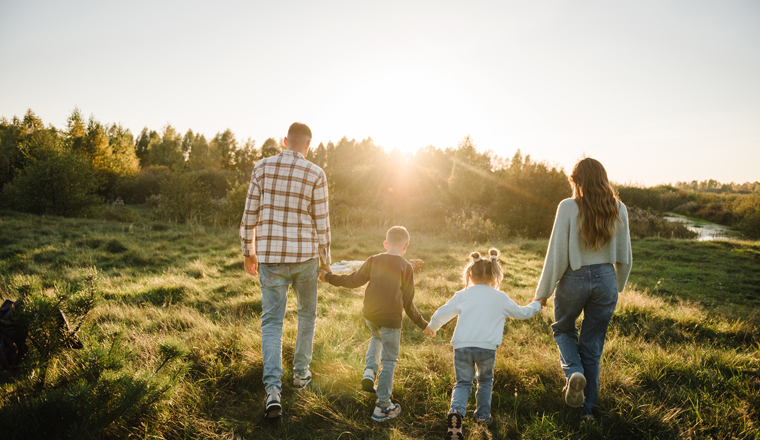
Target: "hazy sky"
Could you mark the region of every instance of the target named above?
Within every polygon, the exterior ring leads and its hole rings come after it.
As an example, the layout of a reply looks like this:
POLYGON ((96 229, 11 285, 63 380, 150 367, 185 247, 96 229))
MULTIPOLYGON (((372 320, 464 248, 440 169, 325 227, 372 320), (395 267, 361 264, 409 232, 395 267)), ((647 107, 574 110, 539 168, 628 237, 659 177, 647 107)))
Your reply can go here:
POLYGON ((511 157, 518 148, 535 159, 569 168, 584 154, 601 160, 612 180, 647 184, 710 179, 739 182, 760 180, 760 1, 492 1, 322 1, 318 2, 62 1, 0 0, 0 117, 22 116, 29 107, 47 123, 61 128, 74 106, 105 123, 120 122, 137 135, 143 127, 159 130, 168 123, 181 132, 191 129, 211 137, 229 127, 239 139, 254 138, 260 146, 265 138, 284 136, 290 123, 299 120, 311 125, 315 143, 371 137, 380 146, 412 151, 424 146, 453 147, 468 133, 480 149, 511 157))

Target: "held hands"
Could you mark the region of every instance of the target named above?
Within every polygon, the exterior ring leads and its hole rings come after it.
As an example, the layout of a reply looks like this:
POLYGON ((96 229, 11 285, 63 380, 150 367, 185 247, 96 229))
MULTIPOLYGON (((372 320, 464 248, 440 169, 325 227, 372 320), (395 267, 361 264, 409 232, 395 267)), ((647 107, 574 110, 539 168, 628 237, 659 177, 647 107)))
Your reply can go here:
POLYGON ((319 281, 323 282, 327 282, 325 278, 325 275, 330 272, 325 270, 321 269, 319 271, 318 277, 319 281))
POLYGON ((541 308, 543 309, 545 308, 547 303, 547 299, 545 298, 541 299, 535 298, 534 299, 533 301, 537 301, 541 303, 541 308))
POLYGON ((428 325, 423 331, 423 333, 431 338, 433 338, 436 336, 436 332, 432 331, 428 325))

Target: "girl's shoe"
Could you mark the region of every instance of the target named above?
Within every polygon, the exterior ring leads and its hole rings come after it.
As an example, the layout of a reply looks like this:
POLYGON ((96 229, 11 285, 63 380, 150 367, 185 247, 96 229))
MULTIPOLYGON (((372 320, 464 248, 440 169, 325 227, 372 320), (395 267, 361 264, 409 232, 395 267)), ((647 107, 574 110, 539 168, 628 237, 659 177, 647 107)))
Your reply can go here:
POLYGON ((372 415, 372 419, 378 422, 381 422, 389 419, 394 418, 400 414, 401 410, 401 406, 398 404, 390 404, 392 405, 386 408, 376 406, 374 411, 372 415))
POLYGON ((576 372, 571 375, 567 382, 565 389, 565 401, 568 406, 576 408, 583 406, 585 399, 583 391, 586 385, 586 379, 583 374, 576 372))
POLYGON ((462 415, 455 411, 448 414, 447 418, 447 422, 448 430, 445 438, 448 440, 462 440, 464 439, 462 431, 463 421, 462 415))
POLYGON ((374 383, 375 379, 375 373, 372 369, 368 368, 364 370, 364 375, 362 381, 362 390, 368 392, 375 393, 374 383))

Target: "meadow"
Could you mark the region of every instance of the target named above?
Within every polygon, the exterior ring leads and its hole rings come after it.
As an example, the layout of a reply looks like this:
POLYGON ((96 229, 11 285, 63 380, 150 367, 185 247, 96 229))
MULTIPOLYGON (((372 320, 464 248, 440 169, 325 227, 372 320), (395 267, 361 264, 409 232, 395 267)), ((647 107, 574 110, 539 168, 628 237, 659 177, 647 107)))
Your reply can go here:
MULTIPOLYGON (((134 212, 129 222, 37 216, 7 211, 0 213, 0 287, 2 298, 14 298, 13 283, 22 275, 36 280, 45 290, 78 279, 83 268, 97 273, 101 297, 80 333, 85 346, 96 346, 116 333, 131 351, 130 366, 135 375, 158 370, 160 345, 169 339, 182 346, 184 357, 167 368, 176 380, 146 415, 118 420, 102 431, 89 433, 93 438, 196 439, 413 439, 442 438, 446 432, 445 419, 454 378, 450 340, 456 321, 450 322, 431 340, 405 318, 392 398, 404 408, 399 418, 378 425, 370 419, 375 396, 359 390, 368 335, 361 313, 362 289, 343 289, 321 284, 312 366, 313 384, 304 391, 283 390, 284 416, 271 422, 262 418, 264 399, 260 338, 261 297, 258 279, 244 274, 236 228, 166 223, 128 206, 134 212)), ((539 316, 527 321, 506 320, 503 345, 497 351, 492 410, 495 421, 489 430, 466 422, 465 438, 575 439, 580 438, 637 439, 760 439, 760 242, 703 242, 649 238, 633 240, 634 268, 610 326, 603 359, 597 422, 582 425, 579 411, 565 406, 561 395, 564 382, 550 328, 553 318, 553 299, 539 316)), ((461 270, 470 251, 498 247, 505 275, 501 288, 521 305, 532 301, 548 241, 513 239, 471 243, 421 229, 410 228, 412 239, 406 258, 424 260, 425 268, 416 274, 416 304, 426 319, 461 287, 461 270)), ((362 260, 382 250, 385 227, 341 227, 333 228, 332 260, 362 260)), ((284 383, 291 377, 296 326, 295 299, 290 297, 284 330, 284 383)), ((0 418, 24 399, 15 395, 21 380, 0 374, 0 418)), ((41 415, 29 412, 28 423, 41 415)))

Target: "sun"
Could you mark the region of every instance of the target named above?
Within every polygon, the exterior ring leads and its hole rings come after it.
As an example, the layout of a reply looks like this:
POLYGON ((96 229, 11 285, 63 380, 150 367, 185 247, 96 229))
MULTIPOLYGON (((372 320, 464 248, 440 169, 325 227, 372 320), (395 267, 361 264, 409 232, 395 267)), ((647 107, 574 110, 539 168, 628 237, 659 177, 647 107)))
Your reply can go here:
POLYGON ((337 87, 319 107, 314 123, 335 141, 343 136, 359 139, 370 137, 379 145, 389 150, 397 147, 403 152, 413 152, 428 145, 444 148, 455 146, 457 141, 476 130, 489 120, 488 103, 471 90, 468 84, 450 71, 425 65, 407 64, 396 64, 365 71, 337 87))

